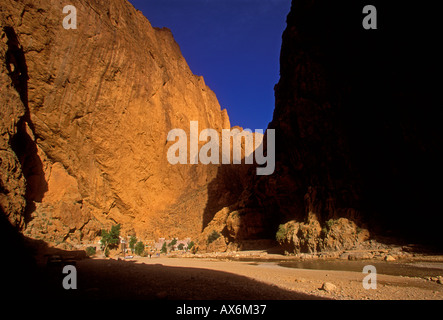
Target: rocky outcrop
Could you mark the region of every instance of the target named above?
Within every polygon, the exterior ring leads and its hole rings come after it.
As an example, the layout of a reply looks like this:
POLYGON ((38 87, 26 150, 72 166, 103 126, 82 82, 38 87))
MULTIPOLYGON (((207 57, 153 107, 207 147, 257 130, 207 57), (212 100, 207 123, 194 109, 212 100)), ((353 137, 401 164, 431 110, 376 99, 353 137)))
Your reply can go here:
POLYGON ((0 85, 2 89, 0 97, 0 204, 2 211, 6 214, 9 221, 12 225, 21 228, 24 224, 24 215, 26 204, 25 196, 26 192, 26 182, 19 158, 14 149, 18 147, 16 137, 27 135, 28 128, 23 120, 27 112, 26 105, 26 95, 27 71, 23 62, 24 58, 23 51, 18 41, 17 36, 13 29, 4 27, 2 33, 0 45, 0 55, 4 63, 0 63, 0 85))
POLYGON ((1 49, 0 53, 1 109, 1 206, 13 224, 23 228, 26 235, 54 243, 92 241, 102 228, 121 222, 123 232, 135 231, 140 238, 173 237, 197 237, 218 210, 234 202, 242 190, 242 181, 234 171, 238 166, 219 169, 219 165, 171 165, 167 160, 167 151, 173 142, 166 141, 170 129, 180 128, 189 133, 190 121, 198 121, 199 129, 212 128, 221 133, 222 128, 231 129, 226 109, 222 111, 214 93, 206 85, 203 78, 192 73, 170 31, 152 27, 148 20, 127 1, 72 0, 69 4, 77 8, 77 29, 63 29, 63 3, 49 1, 5 0, 0 9, 1 49))
POLYGON ((359 249, 364 245, 369 244, 370 235, 367 229, 359 228, 356 223, 346 218, 332 219, 325 222, 323 229, 315 215, 311 215, 305 222, 290 221, 284 224, 280 225, 276 235, 277 240, 287 252, 300 253, 337 252, 345 250, 359 249))

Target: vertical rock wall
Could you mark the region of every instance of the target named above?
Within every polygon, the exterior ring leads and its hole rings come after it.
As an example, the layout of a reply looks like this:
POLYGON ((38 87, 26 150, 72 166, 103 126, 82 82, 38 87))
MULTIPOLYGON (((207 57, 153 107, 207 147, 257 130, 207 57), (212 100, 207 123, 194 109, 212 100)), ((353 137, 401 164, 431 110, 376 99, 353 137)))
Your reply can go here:
MULTIPOLYGON (((369 228, 374 235, 391 236, 438 245, 442 216, 439 212, 441 187, 439 182, 443 176, 441 151, 443 132, 440 124, 442 112, 441 80, 438 75, 442 72, 441 50, 438 41, 440 27, 435 13, 429 5, 376 1, 370 2, 377 8, 378 30, 365 30, 362 25, 364 1, 315 1, 293 0, 283 37, 280 62, 280 82, 275 86, 276 105, 272 122, 268 127, 276 130, 276 175, 256 180, 251 203, 267 221, 274 221, 274 231, 277 224, 293 220, 297 222, 295 237, 297 241, 312 237, 316 239, 318 249, 336 247, 322 230, 329 231, 328 224, 343 223, 346 218, 350 225, 343 229, 369 228)), ((358 231, 351 236, 358 242, 358 231)))
POLYGON ((1 56, 1 164, 2 168, 1 193, 1 205, 13 223, 23 227, 27 219, 25 235, 56 243, 93 239, 102 228, 120 222, 125 232, 134 231, 142 238, 169 237, 195 237, 203 228, 203 215, 211 215, 210 208, 217 210, 235 199, 236 189, 242 185, 233 178, 229 186, 217 180, 218 165, 170 165, 167 160, 167 151, 172 142, 167 142, 167 134, 171 129, 180 128, 189 134, 190 121, 199 121, 199 129, 214 128, 220 133, 223 128, 231 129, 226 109, 222 111, 214 93, 206 85, 202 76, 193 75, 169 29, 154 29, 147 19, 127 1, 74 0, 69 3, 77 8, 77 29, 63 29, 64 1, 18 1, 4 0, 0 8, 1 56), (223 195, 209 200, 211 191, 223 195), (208 192, 208 185, 212 182, 212 189, 208 192))

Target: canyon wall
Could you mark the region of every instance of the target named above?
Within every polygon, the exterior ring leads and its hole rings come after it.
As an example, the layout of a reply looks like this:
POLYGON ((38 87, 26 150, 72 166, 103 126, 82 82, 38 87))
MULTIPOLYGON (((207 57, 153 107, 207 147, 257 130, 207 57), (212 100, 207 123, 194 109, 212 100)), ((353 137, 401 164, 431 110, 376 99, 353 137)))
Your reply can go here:
POLYGON ((376 30, 367 30, 362 27, 364 1, 317 1, 293 0, 283 37, 280 61, 280 80, 275 89, 276 104, 273 119, 268 128, 276 130, 276 171, 273 176, 256 178, 251 183, 250 191, 242 196, 242 207, 255 211, 255 219, 245 218, 242 222, 246 231, 250 225, 256 230, 250 237, 270 237, 277 232, 281 243, 298 251, 309 252, 334 249, 347 249, 357 246, 372 237, 398 239, 441 246, 440 231, 443 220, 440 208, 441 180, 443 176, 441 149, 443 143, 441 82, 442 63, 441 58, 442 50, 438 44, 439 33, 438 18, 429 6, 377 1, 371 2, 377 8, 378 26, 376 30))
POLYGON ((426 6, 412 6, 373 2, 378 11, 378 30, 365 30, 362 26, 364 1, 340 2, 293 0, 283 37, 280 62, 280 80, 275 88, 276 106, 269 129, 276 129, 276 170, 272 176, 256 176, 255 166, 223 165, 170 165, 165 154, 173 142, 166 140, 170 129, 180 128, 189 133, 190 121, 199 121, 199 128, 230 129, 229 117, 203 79, 191 72, 169 30, 153 28, 145 17, 126 1, 74 0, 70 3, 77 8, 78 28, 66 30, 62 26, 64 2, 59 1, 3 0, 0 9, 0 81, 2 93, 0 99, 0 205, 10 223, 29 237, 57 244, 92 242, 105 227, 121 222, 124 234, 135 233, 146 240, 161 237, 190 237, 197 240, 200 249, 216 251, 270 245, 276 237, 283 246, 298 252, 351 249, 368 243, 370 239, 395 239, 441 245, 439 234, 443 219, 439 209, 443 172, 440 151, 443 141, 440 86, 441 62, 442 51, 438 44, 437 20, 426 6), (208 239, 215 231, 219 237, 209 245, 208 239))
POLYGON ((55 244, 93 240, 102 229, 121 222, 124 234, 135 232, 141 239, 154 239, 158 237, 196 237, 217 211, 235 201, 242 187, 237 168, 221 168, 217 165, 170 165, 167 159, 167 150, 174 143, 167 141, 168 131, 179 127, 189 134, 190 121, 198 121, 199 129, 214 128, 219 134, 223 128, 231 129, 227 110, 222 110, 213 91, 206 86, 203 77, 192 74, 170 30, 153 28, 144 15, 125 0, 74 0, 69 3, 77 8, 77 29, 64 29, 63 24, 65 2, 59 1, 4 0, 0 8, 1 38, 0 48, 1 72, 1 186, 0 203, 10 222, 23 230, 25 235, 55 244), (217 193, 219 197, 210 197, 210 193, 217 193))

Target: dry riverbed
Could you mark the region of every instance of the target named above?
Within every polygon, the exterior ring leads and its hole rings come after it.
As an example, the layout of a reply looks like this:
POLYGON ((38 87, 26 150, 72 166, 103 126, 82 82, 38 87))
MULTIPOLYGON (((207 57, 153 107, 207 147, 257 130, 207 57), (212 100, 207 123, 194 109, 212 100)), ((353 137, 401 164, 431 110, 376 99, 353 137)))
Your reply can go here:
MULTIPOLYGON (((78 290, 71 292, 62 291, 60 297, 95 299, 109 298, 116 299, 165 299, 174 300, 178 299, 195 300, 274 300, 327 299, 375 300, 443 300, 443 256, 411 256, 393 261, 385 261, 381 259, 346 261, 339 259, 303 259, 252 251, 235 253, 228 255, 191 255, 140 257, 125 259, 116 257, 108 259, 104 258, 81 259, 76 262, 78 273, 78 290), (376 289, 364 289, 363 281, 367 274, 362 273, 364 265, 374 265, 377 270, 376 280, 377 284, 376 289)), ((53 283, 59 287, 59 277, 53 283)))
MULTIPOLYGON (((139 258, 136 263, 145 264, 161 264, 165 266, 216 270, 243 276, 267 284, 279 287, 288 291, 308 294, 321 298, 344 299, 380 299, 387 300, 392 299, 396 300, 411 299, 417 300, 422 299, 443 299, 443 285, 437 282, 418 277, 411 277, 377 274, 377 289, 364 289, 362 282, 366 275, 361 272, 329 270, 320 270, 289 268, 280 266, 275 262, 256 262, 238 261, 201 258, 139 258), (326 291, 323 284, 330 283, 326 287, 326 291)), ((366 262, 371 265, 371 260, 366 262)))

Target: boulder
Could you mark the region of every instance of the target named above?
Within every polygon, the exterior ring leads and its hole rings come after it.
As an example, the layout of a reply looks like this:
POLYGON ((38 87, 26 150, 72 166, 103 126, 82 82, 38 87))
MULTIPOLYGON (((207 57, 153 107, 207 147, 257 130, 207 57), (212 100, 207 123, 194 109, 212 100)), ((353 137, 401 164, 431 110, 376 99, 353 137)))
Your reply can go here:
POLYGON ((326 282, 322 284, 321 290, 327 291, 328 292, 332 292, 336 290, 337 289, 336 285, 333 284, 329 282, 326 282))
POLYGON ((386 255, 384 258, 385 261, 395 261, 396 260, 393 256, 389 255, 386 255))

